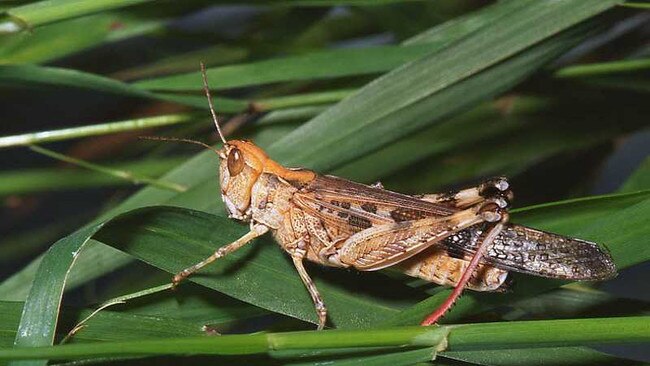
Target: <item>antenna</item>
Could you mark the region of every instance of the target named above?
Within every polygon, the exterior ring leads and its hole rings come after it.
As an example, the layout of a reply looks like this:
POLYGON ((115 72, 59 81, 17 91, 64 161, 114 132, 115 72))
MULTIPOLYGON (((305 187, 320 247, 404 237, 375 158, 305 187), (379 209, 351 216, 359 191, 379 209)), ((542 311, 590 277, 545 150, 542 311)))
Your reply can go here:
POLYGON ((189 139, 179 138, 168 137, 152 136, 140 136, 137 138, 146 140, 165 141, 178 142, 194 144, 202 146, 213 151, 219 155, 221 155, 218 150, 211 146, 205 143, 198 141, 189 139))
POLYGON ((223 134, 219 125, 217 117, 215 112, 209 87, 207 78, 207 74, 205 64, 202 62, 200 62, 201 72, 203 81, 204 91, 208 101, 211 114, 219 135, 224 144, 227 144, 226 140, 223 134))

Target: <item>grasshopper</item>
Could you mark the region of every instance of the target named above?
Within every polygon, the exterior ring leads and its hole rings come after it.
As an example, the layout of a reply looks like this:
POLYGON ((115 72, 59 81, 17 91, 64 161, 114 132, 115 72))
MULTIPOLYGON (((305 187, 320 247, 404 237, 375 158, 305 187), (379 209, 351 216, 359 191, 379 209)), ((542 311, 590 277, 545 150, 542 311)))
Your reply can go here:
POLYGON ((475 187, 442 194, 406 195, 384 189, 380 183, 366 185, 300 168, 287 168, 271 159, 262 149, 250 141, 225 139, 212 104, 205 67, 201 64, 203 84, 214 123, 224 146, 219 149, 194 141, 216 152, 220 158, 219 173, 222 199, 230 218, 249 223, 250 231, 234 242, 220 248, 207 258, 175 275, 172 281, 174 286, 206 265, 237 250, 256 238, 269 232, 289 255, 313 302, 318 319, 318 330, 324 329, 327 318, 327 309, 319 292, 304 266, 305 260, 330 267, 354 268, 361 271, 374 271, 389 267, 397 267, 407 274, 441 285, 455 287, 440 307, 422 321, 422 325, 432 325, 447 312, 465 288, 477 291, 497 291, 504 283, 510 270, 544 277, 574 280, 603 280, 616 276, 616 268, 610 256, 595 243, 563 236, 509 223, 508 207, 513 196, 508 180, 502 177, 490 179, 475 187))

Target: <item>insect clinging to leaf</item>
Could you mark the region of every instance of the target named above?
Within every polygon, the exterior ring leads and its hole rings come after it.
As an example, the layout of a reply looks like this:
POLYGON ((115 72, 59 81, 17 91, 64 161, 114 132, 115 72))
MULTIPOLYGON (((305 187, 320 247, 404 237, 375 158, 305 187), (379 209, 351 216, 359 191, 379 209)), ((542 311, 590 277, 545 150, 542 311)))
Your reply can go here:
POLYGON ((454 288, 444 303, 423 321, 422 325, 433 324, 446 313, 465 288, 477 291, 494 291, 502 287, 510 270, 544 277, 574 280, 603 280, 616 276, 616 268, 609 254, 594 243, 510 223, 508 209, 513 195, 507 179, 502 177, 490 179, 475 187, 442 194, 406 195, 384 189, 380 184, 366 185, 300 168, 286 168, 268 157, 266 153, 252 142, 241 140, 226 140, 220 128, 210 95, 205 68, 202 63, 201 68, 205 90, 214 122, 223 144, 221 149, 213 149, 220 158, 219 173, 221 196, 230 218, 250 223, 250 231, 237 240, 218 249, 206 259, 179 272, 173 279, 174 286, 206 265, 242 247, 255 238, 270 232, 278 243, 289 255, 313 302, 318 319, 318 330, 326 325, 327 311, 324 300, 304 267, 305 260, 326 266, 352 268, 362 271, 374 271, 389 267, 399 268, 409 275, 454 288))

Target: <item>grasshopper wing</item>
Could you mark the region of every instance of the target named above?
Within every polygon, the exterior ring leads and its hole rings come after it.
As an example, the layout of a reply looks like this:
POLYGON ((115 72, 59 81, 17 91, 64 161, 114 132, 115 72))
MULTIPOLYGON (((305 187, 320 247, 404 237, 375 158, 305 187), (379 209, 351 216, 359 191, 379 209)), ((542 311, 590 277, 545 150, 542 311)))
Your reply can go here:
POLYGON ((351 236, 344 242, 339 251, 341 262, 352 266, 360 270, 369 271, 377 270, 394 265, 407 259, 438 243, 453 234, 461 230, 485 222, 473 207, 450 215, 442 217, 432 217, 416 220, 382 225, 361 231, 351 236))
POLYGON ((441 217, 450 215, 459 210, 428 202, 407 195, 357 183, 331 176, 318 176, 315 180, 294 195, 293 203, 299 208, 313 216, 318 218, 328 225, 338 226, 342 231, 352 234, 370 228, 388 224, 434 217, 441 217))
MULTIPOLYGON (((499 268, 545 277, 552 278, 575 280, 602 280, 615 277, 617 273, 614 263, 610 255, 595 243, 579 239, 571 238, 515 224, 509 224, 487 249, 484 261, 499 268)), ((448 238, 443 243, 450 252, 460 252, 473 253, 485 229, 483 225, 476 225, 448 238)))
POLYGON ((458 231, 482 222, 475 209, 456 210, 406 195, 329 176, 319 176, 307 186, 303 186, 293 197, 293 203, 296 207, 320 222, 328 233, 337 232, 338 236, 331 238, 339 252, 341 262, 364 271, 376 270, 396 264, 413 256, 458 231))

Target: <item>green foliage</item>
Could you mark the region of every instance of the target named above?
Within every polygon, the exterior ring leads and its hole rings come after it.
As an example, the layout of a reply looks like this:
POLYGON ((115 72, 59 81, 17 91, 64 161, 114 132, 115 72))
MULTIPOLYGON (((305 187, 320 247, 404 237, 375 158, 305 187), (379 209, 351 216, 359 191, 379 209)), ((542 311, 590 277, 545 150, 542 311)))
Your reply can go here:
MULTIPOLYGON (((8 168, 0 172, 0 195, 7 199, 56 191, 147 185, 123 200, 109 202, 98 215, 83 214, 87 224, 75 229, 79 218, 66 218, 29 233, 10 234, 2 243, 7 262, 42 248, 44 253, 0 283, 0 359, 16 364, 45 365, 48 359, 100 363, 110 360, 157 363, 151 356, 179 356, 196 363, 396 365, 435 361, 442 364, 518 365, 541 364, 631 364, 635 362, 589 349, 593 345, 649 342, 650 322, 645 301, 611 310, 609 303, 628 304, 625 299, 564 282, 519 275, 507 294, 466 293, 437 328, 413 327, 449 294, 449 290, 422 284, 392 271, 365 273, 308 267, 328 306, 330 331, 310 331, 316 319, 311 301, 292 265, 271 238, 263 237, 204 270, 174 292, 168 291, 170 275, 210 255, 214 249, 241 236, 247 229, 224 217, 216 176, 217 156, 209 150, 192 157, 154 141, 130 142, 128 134, 164 134, 203 140, 211 129, 197 61, 205 61, 221 122, 228 133, 252 139, 283 165, 301 166, 367 183, 380 179, 388 189, 419 193, 475 182, 488 175, 506 174, 521 184, 526 206, 512 211, 513 221, 538 228, 595 241, 609 248, 619 271, 649 261, 650 203, 648 159, 614 194, 588 196, 598 167, 614 150, 614 142, 647 127, 647 45, 630 36, 622 47, 609 30, 622 23, 635 25, 636 3, 623 10, 619 0, 505 0, 479 9, 459 2, 332 0, 316 1, 251 1, 257 11, 240 31, 226 36, 197 31, 182 31, 166 23, 204 10, 211 3, 197 0, 182 2, 56 0, 52 1, 17 1, 3 6, 0 21, 0 93, 36 89, 40 100, 70 91, 98 93, 108 99, 128 98, 147 109, 146 115, 122 110, 94 125, 52 116, 39 131, 0 136, 0 148, 21 148, 78 166, 76 170, 54 166, 22 169, 8 168), (92 53, 140 38, 146 39, 145 55, 134 64, 93 66, 92 53), (102 137, 120 133, 124 141, 113 159, 98 159, 44 149, 51 142, 107 146, 102 137), (382 34, 392 34, 391 44, 335 47, 340 44, 382 34), (206 337, 204 325, 219 331, 248 332, 250 325, 266 332, 206 337), (63 294, 74 289, 81 301, 70 307, 63 294), (97 278, 111 285, 87 296, 97 278), (181 39, 192 47, 155 47, 181 39), (545 192, 545 185, 561 186, 560 192, 545 192), (536 171, 551 169, 541 180, 536 171), (555 320, 559 308, 567 319, 555 320)), ((16 124, 8 114, 5 124, 16 124)))

